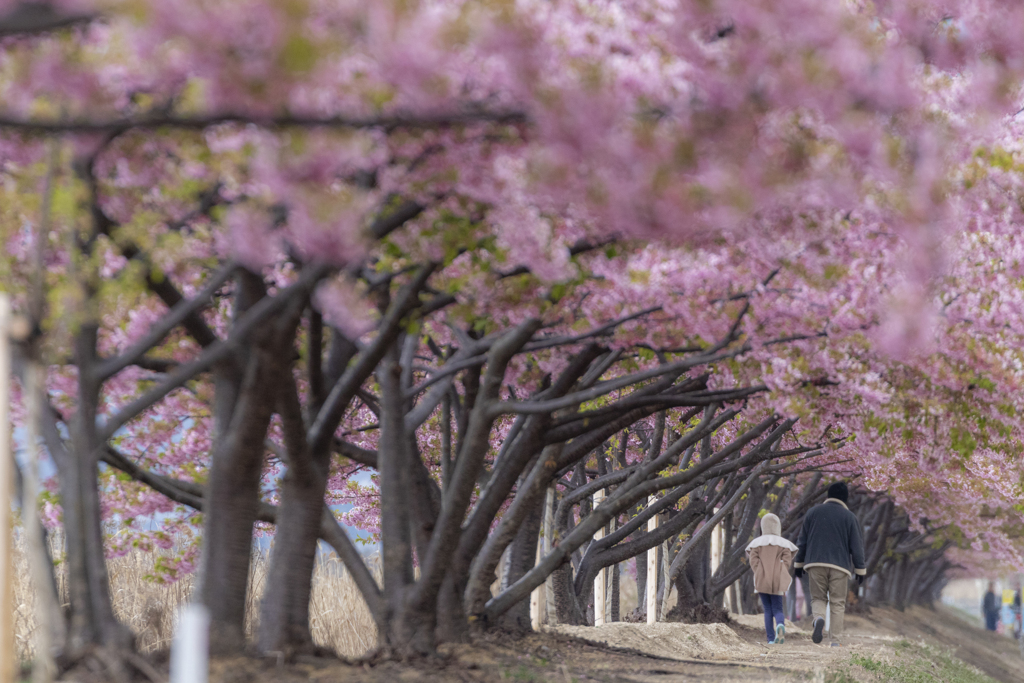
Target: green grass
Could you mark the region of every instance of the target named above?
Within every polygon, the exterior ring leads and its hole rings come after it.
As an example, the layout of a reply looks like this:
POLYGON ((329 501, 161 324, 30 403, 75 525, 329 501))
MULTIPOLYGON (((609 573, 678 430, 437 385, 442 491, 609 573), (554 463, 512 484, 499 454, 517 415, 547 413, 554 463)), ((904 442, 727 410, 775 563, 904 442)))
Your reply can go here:
POLYGON ((849 672, 841 669, 838 669, 827 672, 824 679, 825 683, 860 683, 854 678, 853 678, 849 672))
POLYGON ((539 680, 538 674, 526 665, 521 664, 513 670, 502 669, 499 674, 501 679, 524 682, 529 682, 539 680))
POLYGON ((827 672, 825 683, 859 683, 866 680, 875 683, 995 683, 991 678, 963 662, 938 649, 923 645, 915 645, 905 640, 894 642, 895 656, 891 658, 876 658, 868 655, 852 654, 848 662, 827 672))

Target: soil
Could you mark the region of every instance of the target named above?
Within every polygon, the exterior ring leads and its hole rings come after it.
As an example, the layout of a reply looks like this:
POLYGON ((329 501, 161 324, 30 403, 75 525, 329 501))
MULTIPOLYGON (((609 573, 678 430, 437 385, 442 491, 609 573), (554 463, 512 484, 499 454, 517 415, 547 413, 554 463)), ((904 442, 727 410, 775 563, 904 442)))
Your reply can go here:
POLYGON ((693 624, 728 623, 730 618, 729 612, 723 609, 719 609, 707 604, 700 604, 687 609, 684 614, 678 605, 670 610, 665 616, 665 620, 669 622, 677 622, 693 624))
MULTIPOLYGON (((495 633, 480 636, 469 644, 442 645, 436 657, 411 663, 387 662, 373 664, 329 658, 300 658, 292 662, 241 657, 215 660, 211 665, 211 683, 294 683, 312 681, 327 683, 499 682, 576 683, 599 681, 607 683, 761 683, 828 680, 828 673, 849 663, 854 653, 884 662, 899 658, 898 650, 920 643, 944 651, 983 671, 994 680, 1008 683, 1024 681, 1024 663, 1013 639, 986 633, 962 620, 952 610, 912 608, 904 612, 875 607, 867 616, 848 615, 842 648, 812 644, 807 624, 788 624, 785 645, 767 646, 761 615, 734 616, 730 623, 696 624, 661 623, 652 625, 620 622, 595 628, 559 626, 523 636, 495 633)), ((64 678, 89 683, 106 679, 80 670, 64 678)), ((166 662, 153 662, 161 675, 166 676, 166 662)))

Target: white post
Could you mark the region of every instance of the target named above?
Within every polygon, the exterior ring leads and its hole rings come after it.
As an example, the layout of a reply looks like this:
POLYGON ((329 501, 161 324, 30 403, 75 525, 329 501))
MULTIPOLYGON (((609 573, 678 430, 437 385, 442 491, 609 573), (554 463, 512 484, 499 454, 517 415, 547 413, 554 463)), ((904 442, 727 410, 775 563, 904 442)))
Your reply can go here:
POLYGON ((670 580, 670 571, 671 565, 669 553, 670 546, 670 542, 667 540, 662 543, 661 570, 664 582, 660 613, 663 615, 669 611, 669 604, 674 588, 670 580))
POLYGON ((10 340, 11 311, 8 295, 0 293, 0 683, 12 683, 15 679, 16 666, 14 644, 13 555, 12 511, 11 507, 14 497, 14 480, 9 413, 10 401, 9 392, 11 371, 10 340))
MULTIPOLYGON (((612 620, 613 613, 613 609, 612 605, 614 597, 614 573, 617 565, 612 565, 603 570, 605 572, 606 600, 606 621, 612 620)), ((617 519, 613 518, 606 528, 608 534, 614 533, 617 528, 616 523, 617 519)))
MULTIPOLYGON (((721 563, 724 543, 724 527, 720 524, 712 530, 710 542, 711 546, 710 553, 710 572, 713 577, 721 563)), ((724 608, 728 611, 732 611, 732 604, 731 595, 728 588, 724 591, 723 600, 724 608)))
POLYGON ((170 668, 170 683, 207 683, 208 677, 209 629, 210 616, 205 606, 198 603, 190 603, 180 610, 176 633, 172 645, 170 668))
POLYGON ((506 586, 506 578, 510 554, 511 544, 509 544, 502 553, 498 569, 497 580, 497 592, 499 595, 506 586))
MULTIPOLYGON (((535 566, 552 550, 553 518, 554 487, 549 487, 545 494, 541 528, 537 546, 535 566)), ((553 585, 549 576, 545 582, 531 593, 531 623, 534 630, 539 630, 540 626, 549 622, 549 592, 553 592, 553 585)))
MULTIPOLYGON (((607 569, 601 569, 594 581, 594 602, 595 626, 603 626, 606 622, 606 604, 607 586, 606 577, 607 569)), ((605 497, 605 490, 599 490, 593 496, 593 508, 596 510, 605 497)), ((594 534, 594 540, 602 539, 605 534, 605 529, 603 527, 594 534)))
MULTIPOLYGON (((647 574, 646 589, 647 623, 652 624, 657 623, 657 595, 658 567, 657 556, 658 546, 654 546, 647 551, 647 574)), ((647 529, 648 533, 653 533, 658 528, 658 519, 656 514, 648 522, 647 529)), ((654 504, 656 500, 655 496, 650 496, 648 502, 649 506, 654 504)))
MULTIPOLYGON (((556 488, 552 486, 547 489, 545 500, 545 510, 543 520, 544 536, 542 540, 543 553, 545 557, 552 551, 554 542, 554 514, 556 498, 556 488)), ((544 584, 545 596, 545 609, 542 614, 544 623, 549 624, 557 624, 557 613, 555 607, 553 579, 549 574, 544 584)))
POLYGON ((44 544, 44 534, 39 514, 38 501, 40 486, 38 445, 40 440, 39 427, 43 408, 42 403, 45 390, 45 377, 43 367, 36 361, 27 364, 23 386, 23 401, 26 407, 25 454, 23 474, 22 524, 36 602, 35 610, 36 622, 35 636, 36 656, 33 666, 33 683, 47 683, 56 677, 57 669, 53 654, 63 648, 65 637, 61 607, 50 576, 52 569, 48 564, 48 555, 44 544))
MULTIPOLYGON (((544 620, 544 615, 546 611, 545 599, 546 597, 546 585, 542 584, 531 592, 530 607, 531 625, 534 631, 538 631, 544 620)), ((544 545, 543 540, 544 533, 543 522, 537 544, 535 556, 535 566, 539 563, 543 556, 544 545)))

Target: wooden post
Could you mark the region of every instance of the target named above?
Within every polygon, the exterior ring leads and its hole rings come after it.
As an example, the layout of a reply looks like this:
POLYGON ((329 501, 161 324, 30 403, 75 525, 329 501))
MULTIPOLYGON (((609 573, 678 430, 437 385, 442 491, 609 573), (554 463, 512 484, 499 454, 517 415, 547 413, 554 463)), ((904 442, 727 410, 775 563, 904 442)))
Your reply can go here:
MULTIPOLYGON (((594 626, 603 626, 606 622, 606 600, 607 592, 606 569, 601 569, 595 579, 594 590, 594 613, 595 617, 594 626)), ((599 490, 593 496, 593 508, 596 510, 606 496, 604 490, 599 490)), ((603 527, 595 533, 594 540, 602 539, 605 534, 605 530, 603 527)))
POLYGON ((14 496, 14 478, 9 415, 10 399, 9 393, 11 372, 10 339, 11 308, 8 296, 0 292, 0 683, 13 683, 17 666, 15 659, 14 640, 13 559, 12 503, 14 496))
MULTIPOLYGON (((647 551, 647 571, 646 590, 647 624, 653 624, 658 621, 657 604, 658 564, 657 560, 658 546, 654 546, 647 551)), ((648 521, 647 530, 649 534, 657 530, 658 524, 658 519, 656 514, 648 521)), ((650 496, 648 504, 653 505, 656 500, 655 496, 650 496)))

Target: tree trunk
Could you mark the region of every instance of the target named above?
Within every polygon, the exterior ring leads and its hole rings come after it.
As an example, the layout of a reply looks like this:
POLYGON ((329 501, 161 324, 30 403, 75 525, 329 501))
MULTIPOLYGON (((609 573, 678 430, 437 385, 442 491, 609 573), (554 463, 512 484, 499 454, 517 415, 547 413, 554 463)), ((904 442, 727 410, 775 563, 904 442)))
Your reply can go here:
POLYGON ((611 599, 610 622, 617 622, 621 620, 620 609, 620 563, 615 563, 611 569, 612 574, 611 577, 611 599))
POLYGON ((438 596, 437 619, 437 637, 439 642, 463 642, 469 637, 469 627, 464 603, 465 583, 459 584, 453 575, 446 575, 438 596))
POLYGON ((319 471, 301 476, 290 469, 282 480, 274 545, 261 608, 260 621, 259 647, 261 651, 307 651, 312 649, 312 639, 309 627, 309 604, 311 589, 311 579, 315 565, 326 484, 326 477, 319 471))
MULTIPOLYGON (((229 426, 216 447, 210 470, 205 519, 201 588, 201 598, 211 617, 210 652, 222 653, 240 650, 245 644, 245 612, 253 539, 253 530, 259 505, 259 491, 265 451, 264 442, 273 410, 274 395, 266 389, 273 374, 270 369, 275 360, 267 350, 257 347, 252 350, 229 426)), ((317 518, 322 500, 318 499, 317 518)))
POLYGON ((574 588, 573 574, 571 564, 567 562, 551 574, 557 619, 559 624, 576 625, 587 625, 586 617, 577 599, 574 588))
POLYGON ((98 469, 99 446, 96 428, 100 386, 92 377, 96 356, 97 327, 86 323, 76 337, 76 357, 80 368, 79 381, 78 412, 71 426, 72 450, 64 453, 64 457, 55 457, 58 467, 60 489, 62 497, 68 568, 68 585, 71 608, 69 639, 69 654, 73 655, 94 644, 127 647, 130 643, 130 633, 114 618, 104 554, 101 509, 99 494, 98 469))
POLYGON ((903 573, 905 560, 901 557, 900 559, 891 565, 892 569, 889 581, 888 590, 888 594, 885 601, 890 605, 895 605, 897 602, 897 598, 903 573))
MULTIPOLYGON (((544 511, 543 504, 532 508, 519 528, 510 547, 509 564, 504 580, 506 587, 513 584, 535 566, 540 529, 544 511)), ((529 597, 516 604, 502 616, 501 625, 508 629, 518 631, 532 631, 529 597)))
POLYGON ((710 565, 710 535, 708 534, 696 544, 674 582, 678 598, 677 604, 665 616, 666 621, 678 621, 688 623, 717 623, 729 621, 727 613, 713 605, 709 591, 711 578, 710 565))
POLYGON ((389 650, 402 657, 413 657, 430 653, 435 646, 436 602, 428 607, 417 607, 410 598, 414 577, 412 560, 413 556, 409 507, 405 501, 410 488, 410 457, 404 424, 404 414, 397 346, 392 345, 378 372, 378 381, 382 388, 380 443, 378 448, 379 476, 381 495, 381 519, 384 592, 388 610, 387 631, 379 634, 383 645, 389 650))
POLYGON ((646 597, 647 575, 647 559, 648 551, 636 556, 634 559, 636 571, 637 597, 638 604, 634 614, 639 617, 646 617, 646 611, 647 602, 646 597))

